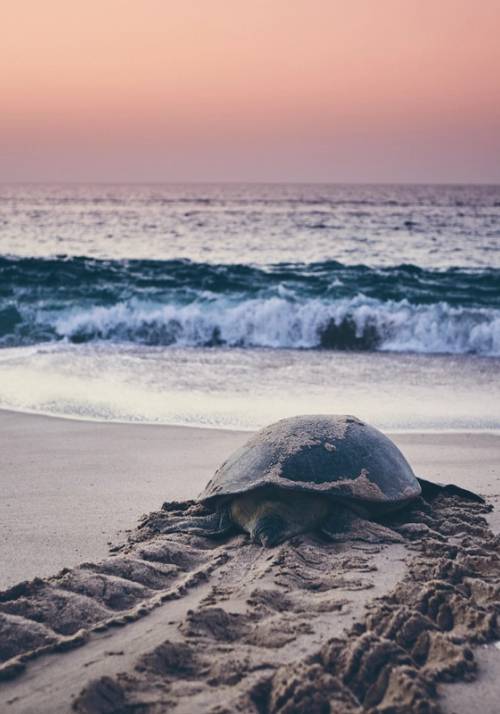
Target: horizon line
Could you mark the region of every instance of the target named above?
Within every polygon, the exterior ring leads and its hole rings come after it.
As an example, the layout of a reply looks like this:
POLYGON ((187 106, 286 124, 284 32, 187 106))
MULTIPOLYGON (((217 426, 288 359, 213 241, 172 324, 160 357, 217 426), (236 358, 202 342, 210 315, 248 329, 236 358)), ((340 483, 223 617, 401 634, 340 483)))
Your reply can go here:
POLYGON ((164 186, 203 185, 208 186, 225 185, 229 186, 244 185, 267 186, 284 185, 297 186, 301 185, 318 186, 410 186, 463 187, 470 186, 493 187, 500 187, 500 182, 480 181, 390 181, 348 181, 284 180, 181 180, 140 180, 136 181, 130 180, 82 180, 78 179, 62 180, 6 180, 0 179, 0 186, 46 186, 50 185, 55 186, 77 185, 82 186, 164 186))

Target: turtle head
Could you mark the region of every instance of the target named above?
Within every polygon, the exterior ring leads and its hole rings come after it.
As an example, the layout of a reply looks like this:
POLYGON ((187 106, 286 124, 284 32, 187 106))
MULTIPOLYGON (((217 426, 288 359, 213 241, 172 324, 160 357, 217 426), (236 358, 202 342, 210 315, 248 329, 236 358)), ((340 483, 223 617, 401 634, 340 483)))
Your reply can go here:
POLYGON ((270 511, 264 513, 255 519, 250 535, 253 542, 268 547, 272 547, 279 544, 288 537, 288 530, 286 522, 279 513, 270 508, 270 511))
POLYGON ((292 537, 301 533, 318 527, 327 514, 329 506, 323 497, 310 494, 293 491, 258 489, 252 492, 238 496, 231 503, 231 519, 250 535, 252 541, 267 547, 273 547, 292 537))

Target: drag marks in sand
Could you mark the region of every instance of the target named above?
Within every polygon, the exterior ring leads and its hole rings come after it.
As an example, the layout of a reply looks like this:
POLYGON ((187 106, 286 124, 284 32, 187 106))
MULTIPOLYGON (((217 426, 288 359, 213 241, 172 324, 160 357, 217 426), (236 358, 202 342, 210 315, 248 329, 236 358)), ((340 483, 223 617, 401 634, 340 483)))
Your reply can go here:
POLYGON ((419 499, 409 511, 392 517, 391 527, 400 528, 408 544, 333 544, 313 536, 301 536, 271 551, 249 544, 244 535, 217 541, 185 534, 165 535, 160 531, 169 521, 199 507, 184 503, 149 516, 115 555, 98 564, 86 564, 50 579, 27 582, 0 594, 0 654, 3 660, 0 696, 7 712, 47 711, 46 701, 52 712, 74 710, 82 714, 140 712, 286 714, 332 712, 368 712, 433 714, 439 711, 438 682, 474 678, 477 669, 472 646, 499 639, 496 615, 500 606, 500 545, 483 518, 488 507, 452 496, 438 496, 430 505, 419 499))

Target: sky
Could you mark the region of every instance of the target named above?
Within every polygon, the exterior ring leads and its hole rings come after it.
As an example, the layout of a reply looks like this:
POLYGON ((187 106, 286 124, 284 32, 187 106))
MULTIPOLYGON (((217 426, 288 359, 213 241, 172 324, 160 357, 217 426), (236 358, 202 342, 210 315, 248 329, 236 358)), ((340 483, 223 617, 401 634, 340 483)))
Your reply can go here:
POLYGON ((79 0, 18 0, 0 5, 0 181, 228 181, 359 182, 500 182, 500 0, 79 0))

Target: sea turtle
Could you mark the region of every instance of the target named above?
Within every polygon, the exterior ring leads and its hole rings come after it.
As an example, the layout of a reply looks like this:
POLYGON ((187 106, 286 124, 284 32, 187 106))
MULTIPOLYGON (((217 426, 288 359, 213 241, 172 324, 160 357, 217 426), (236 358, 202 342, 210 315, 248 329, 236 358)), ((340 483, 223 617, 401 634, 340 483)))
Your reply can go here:
POLYGON ((357 539, 370 541, 401 540, 401 535, 373 520, 389 512, 402 508, 424 493, 431 494, 442 489, 480 500, 479 496, 456 486, 436 484, 417 477, 398 447, 384 434, 355 417, 344 415, 308 415, 283 419, 261 430, 222 464, 197 500, 211 511, 208 515, 183 518, 167 527, 166 531, 180 531, 209 535, 222 535, 235 528, 246 531, 254 542, 270 547, 300 533, 317 529, 335 540, 357 539))

